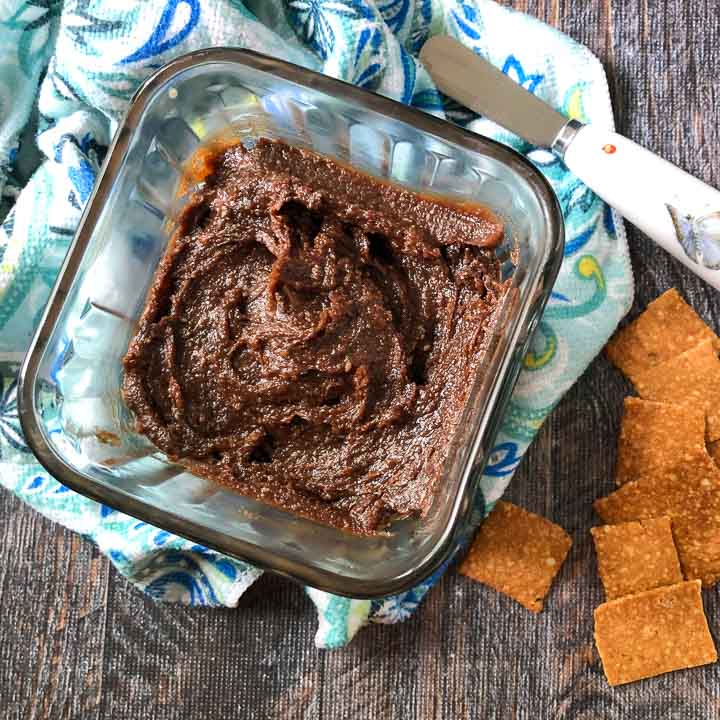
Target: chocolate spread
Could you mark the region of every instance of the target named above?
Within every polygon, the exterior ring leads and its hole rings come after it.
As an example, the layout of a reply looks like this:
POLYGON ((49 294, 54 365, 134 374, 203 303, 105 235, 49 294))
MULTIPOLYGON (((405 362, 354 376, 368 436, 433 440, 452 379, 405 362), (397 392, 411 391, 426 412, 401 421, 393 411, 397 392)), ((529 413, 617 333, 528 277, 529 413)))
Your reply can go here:
POLYGON ((240 145, 219 151, 210 158, 210 175, 181 218, 180 227, 157 272, 136 334, 125 357, 124 397, 137 418, 137 428, 171 458, 188 466, 196 473, 252 497, 353 532, 370 533, 396 515, 422 514, 430 508, 452 438, 481 359, 484 339, 505 287, 500 281, 498 263, 489 249, 502 238, 502 223, 486 208, 449 204, 377 180, 314 153, 262 139, 250 151, 240 145))

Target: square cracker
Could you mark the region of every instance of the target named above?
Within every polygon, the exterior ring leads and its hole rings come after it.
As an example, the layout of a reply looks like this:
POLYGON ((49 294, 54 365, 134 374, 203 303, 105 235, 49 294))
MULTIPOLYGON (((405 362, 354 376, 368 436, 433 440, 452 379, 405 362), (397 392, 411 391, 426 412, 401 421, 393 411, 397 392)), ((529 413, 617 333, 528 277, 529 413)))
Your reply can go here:
POLYGON ((627 483, 608 496, 597 500, 594 505, 597 513, 606 524, 616 524, 636 520, 644 520, 665 516, 671 518, 674 538, 685 577, 689 579, 700 579, 707 587, 720 579, 720 471, 706 452, 702 451, 686 465, 670 470, 658 471, 656 475, 627 483))
POLYGON ((683 352, 706 340, 711 340, 716 349, 720 350, 720 339, 682 298, 675 288, 669 290, 648 305, 647 309, 633 322, 615 334, 606 347, 606 355, 633 383, 638 374, 683 352))
POLYGON ((637 375, 634 382, 640 396, 648 400, 689 405, 705 409, 707 421, 706 436, 709 441, 720 439, 720 359, 716 356, 712 341, 706 340, 695 347, 679 355, 637 375))
POLYGON ((543 608, 543 601, 572 544, 571 538, 562 528, 547 520, 510 503, 499 501, 492 512, 479 528, 468 553, 459 569, 460 573, 485 584, 512 598, 533 612, 540 612, 543 608))
POLYGON ((687 457, 695 454, 705 446, 705 411, 703 407, 653 402, 633 397, 626 397, 624 403, 624 410, 618 444, 618 457, 616 469, 616 484, 621 485, 630 480, 637 480, 658 470, 670 468, 687 461, 687 457))
POLYGON ((682 582, 683 578, 669 518, 665 517, 653 519, 591 528, 597 556, 599 572, 608 600, 682 582))
POLYGON ((708 664, 717 661, 717 652, 704 614, 699 581, 688 581, 609 601, 596 608, 594 612, 596 645, 602 661, 605 674, 610 685, 618 685, 676 670, 708 664))

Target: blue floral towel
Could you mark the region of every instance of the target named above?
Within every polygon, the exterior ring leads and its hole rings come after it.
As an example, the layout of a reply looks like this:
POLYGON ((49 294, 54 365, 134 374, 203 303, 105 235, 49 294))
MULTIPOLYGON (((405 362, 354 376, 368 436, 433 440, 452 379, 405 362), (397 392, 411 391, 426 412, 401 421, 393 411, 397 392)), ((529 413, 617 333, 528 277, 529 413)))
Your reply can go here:
MULTIPOLYGON (((260 571, 116 512, 73 493, 47 475, 30 454, 19 430, 14 377, 65 253, 118 120, 141 81, 171 57, 205 46, 220 45, 247 47, 296 62, 387 95, 512 145, 535 163, 550 180, 561 202, 567 228, 566 256, 557 285, 530 352, 482 484, 484 510, 498 499, 542 421, 603 345, 632 301, 632 279, 624 236, 612 213, 549 153, 530 146, 440 95, 415 57, 430 34, 447 33, 488 58, 519 83, 573 117, 611 128, 613 120, 603 67, 585 48, 537 21, 484 0, 162 0, 2 0, 0 15, 0 191, 8 211, 0 230, 0 482, 40 512, 95 541, 123 575, 156 599, 202 605, 236 605, 246 588, 260 576, 260 571), (37 114, 36 144, 43 158, 26 185, 18 181, 18 155, 26 157, 18 137, 37 114)), ((319 612, 318 646, 342 646, 367 622, 395 623, 412 613, 437 576, 410 592, 380 601, 353 601, 307 589, 319 612)))

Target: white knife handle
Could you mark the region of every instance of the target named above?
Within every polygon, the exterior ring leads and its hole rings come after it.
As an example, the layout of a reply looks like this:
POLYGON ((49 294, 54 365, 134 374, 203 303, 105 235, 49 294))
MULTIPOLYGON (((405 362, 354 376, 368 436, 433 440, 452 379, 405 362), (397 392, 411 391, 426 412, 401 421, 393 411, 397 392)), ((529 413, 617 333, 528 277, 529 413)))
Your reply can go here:
POLYGON ((628 220, 694 272, 716 288, 720 288, 720 192, 624 137, 615 133, 590 126, 575 124, 580 128, 553 148, 563 159, 568 168, 589 187, 628 220))

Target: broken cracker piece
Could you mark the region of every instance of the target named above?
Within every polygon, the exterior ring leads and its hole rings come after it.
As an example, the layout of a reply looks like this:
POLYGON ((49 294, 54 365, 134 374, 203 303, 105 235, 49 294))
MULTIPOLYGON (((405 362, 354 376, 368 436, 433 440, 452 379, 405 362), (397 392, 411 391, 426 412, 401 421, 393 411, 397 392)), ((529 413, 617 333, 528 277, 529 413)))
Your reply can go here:
POLYGON ((636 376, 635 381, 636 388, 641 397, 648 400, 689 405, 705 409, 707 420, 706 432, 707 440, 712 441, 720 439, 720 359, 716 356, 712 341, 706 340, 695 347, 636 376))
POLYGON ((656 475, 627 483, 606 497, 596 500, 594 507, 605 524, 614 524, 666 516, 671 518, 674 538, 684 575, 689 579, 700 579, 707 587, 720 579, 720 470, 704 450, 690 460, 688 464, 671 470, 658 471, 656 475))
POLYGON ((705 408, 696 406, 661 403, 626 396, 618 444, 618 457, 616 469, 616 484, 621 485, 630 480, 638 480, 659 470, 685 463, 694 454, 705 447, 705 408))
POLYGON ((677 355, 690 349, 705 340, 710 340, 716 349, 720 350, 720 339, 682 298, 675 288, 669 290, 648 305, 647 309, 633 322, 615 334, 606 347, 606 355, 634 384, 638 374, 677 355))
POLYGON ((512 598, 533 612, 540 612, 543 608, 543 601, 572 544, 572 540, 562 528, 540 516, 529 512, 510 503, 499 501, 492 512, 479 528, 468 553, 459 569, 460 573, 485 584, 512 598))
POLYGON ((594 609, 595 639, 609 685, 618 685, 676 670, 712 663, 717 660, 717 653, 704 613, 699 581, 688 581, 609 601, 594 609))
POLYGON ((591 528, 597 556, 599 572, 608 601, 613 599, 663 586, 675 584, 684 581, 672 534, 670 518, 663 517, 653 519, 591 528))

